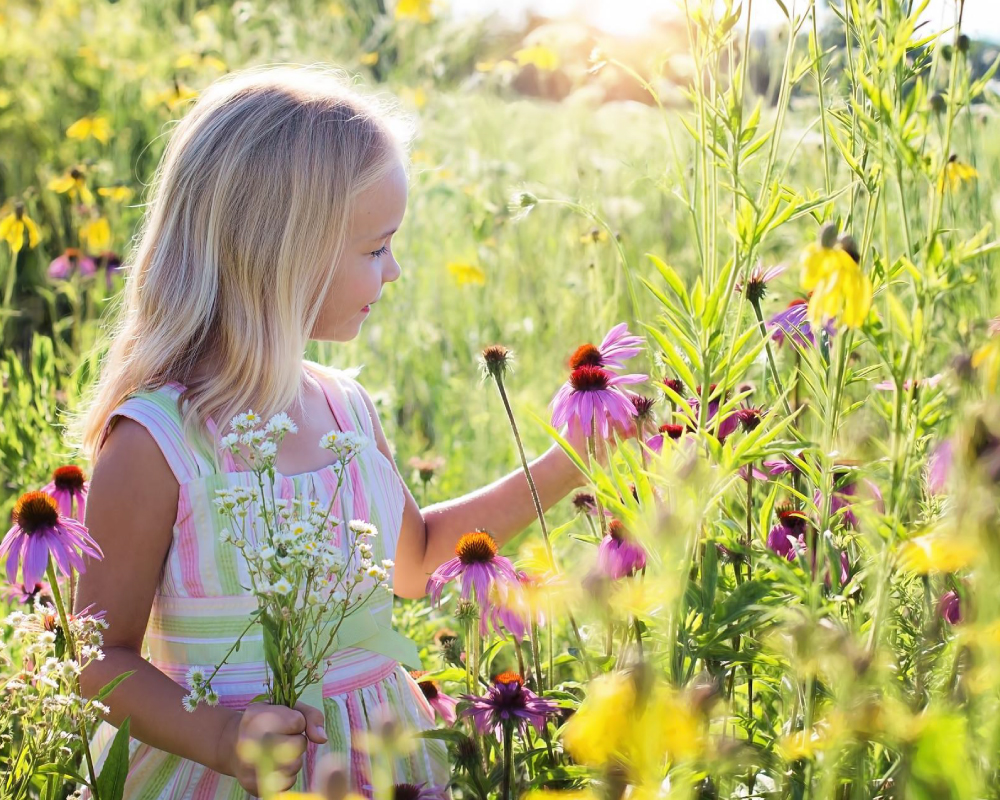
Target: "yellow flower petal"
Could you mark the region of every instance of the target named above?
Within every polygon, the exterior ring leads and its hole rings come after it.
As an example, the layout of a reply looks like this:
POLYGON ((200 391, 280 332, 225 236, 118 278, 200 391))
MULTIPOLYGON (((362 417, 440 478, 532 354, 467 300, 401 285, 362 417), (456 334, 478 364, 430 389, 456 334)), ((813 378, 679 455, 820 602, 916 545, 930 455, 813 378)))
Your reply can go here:
POLYGON ((899 551, 900 565, 905 570, 922 575, 937 573, 951 573, 971 565, 979 555, 978 549, 966 542, 938 534, 928 534, 913 539, 905 543, 899 551))
POLYGON ((475 265, 459 262, 448 262, 447 268, 460 286, 470 284, 484 285, 486 280, 486 274, 481 268, 475 265))
POLYGON ((519 66, 525 66, 531 64, 541 70, 551 71, 559 67, 560 61, 559 55, 552 49, 543 45, 535 45, 517 50, 513 55, 519 66))

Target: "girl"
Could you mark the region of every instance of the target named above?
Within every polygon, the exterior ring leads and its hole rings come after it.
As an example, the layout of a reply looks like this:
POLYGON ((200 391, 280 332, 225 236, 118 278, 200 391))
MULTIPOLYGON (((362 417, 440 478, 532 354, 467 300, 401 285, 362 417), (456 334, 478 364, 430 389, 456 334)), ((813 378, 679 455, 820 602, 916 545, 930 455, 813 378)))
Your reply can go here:
MULTIPOLYGON (((212 683, 221 695, 219 705, 183 710, 188 668, 218 664, 256 606, 238 551, 218 540, 226 521, 213 504, 216 489, 249 484, 250 474, 219 443, 234 415, 251 407, 265 418, 284 410, 299 428, 282 443, 276 465, 275 492, 328 502, 336 485, 329 454, 317 442, 330 429, 353 430, 375 441, 352 462, 334 514, 371 521, 379 529, 375 559, 394 558, 393 588, 399 597, 421 598, 431 571, 452 556, 459 536, 486 523, 500 544, 525 528, 534 516, 528 486, 520 469, 469 496, 421 510, 400 476, 372 403, 362 386, 348 373, 302 360, 307 340, 346 341, 355 337, 400 269, 390 246, 407 204, 406 155, 411 131, 386 104, 361 96, 328 69, 257 68, 227 76, 209 87, 174 131, 154 178, 153 192, 131 264, 119 320, 85 416, 78 422, 78 441, 94 465, 85 523, 105 554, 80 577, 74 609, 91 605, 106 612, 105 659, 86 668, 81 681, 89 697, 119 673, 135 670, 111 695, 109 720, 100 726, 90 746, 99 771, 118 724, 130 716, 131 745, 125 798, 243 798, 258 793, 252 766, 241 759, 242 743, 267 736, 292 743, 299 757, 284 771, 284 787, 309 787, 319 755, 343 753, 353 791, 371 796, 371 765, 360 735, 385 714, 414 729, 433 727, 433 711, 400 661, 413 661, 413 643, 391 629, 391 598, 375 597, 369 608, 378 634, 340 649, 319 687, 293 709, 248 702, 262 691, 266 675, 262 638, 249 636, 212 683)), ((394 781, 444 787, 450 778, 444 745, 435 740, 418 740, 415 751, 394 761, 394 781)), ((583 482, 583 475, 555 445, 531 464, 542 505, 547 508, 583 482)))

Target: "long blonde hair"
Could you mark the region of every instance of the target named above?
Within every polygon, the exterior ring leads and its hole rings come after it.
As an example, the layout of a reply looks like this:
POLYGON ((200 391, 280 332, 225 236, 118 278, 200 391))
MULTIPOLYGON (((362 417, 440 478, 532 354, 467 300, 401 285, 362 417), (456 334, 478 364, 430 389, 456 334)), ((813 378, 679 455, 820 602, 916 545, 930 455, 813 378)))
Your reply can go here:
POLYGON ((221 437, 228 419, 250 407, 266 417, 302 400, 302 363, 305 347, 330 286, 349 228, 352 200, 403 161, 413 133, 412 124, 389 99, 359 94, 342 71, 327 67, 279 66, 255 67, 227 75, 209 86, 174 130, 152 180, 150 197, 133 253, 124 266, 127 276, 107 351, 79 416, 70 418, 66 439, 94 463, 101 445, 101 433, 112 410, 131 394, 177 381, 188 387, 181 397, 185 432, 204 437, 208 418, 219 421, 221 437), (207 377, 193 377, 193 367, 209 352, 219 368, 207 377))

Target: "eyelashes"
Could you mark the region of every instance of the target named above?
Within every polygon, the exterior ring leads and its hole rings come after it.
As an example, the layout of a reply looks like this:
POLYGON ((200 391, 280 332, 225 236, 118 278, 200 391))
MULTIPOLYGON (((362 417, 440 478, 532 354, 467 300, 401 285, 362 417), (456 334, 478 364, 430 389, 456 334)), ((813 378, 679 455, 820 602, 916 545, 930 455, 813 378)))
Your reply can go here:
POLYGON ((389 246, 385 245, 374 252, 373 250, 370 254, 373 258, 377 258, 383 255, 388 252, 388 247, 389 246))

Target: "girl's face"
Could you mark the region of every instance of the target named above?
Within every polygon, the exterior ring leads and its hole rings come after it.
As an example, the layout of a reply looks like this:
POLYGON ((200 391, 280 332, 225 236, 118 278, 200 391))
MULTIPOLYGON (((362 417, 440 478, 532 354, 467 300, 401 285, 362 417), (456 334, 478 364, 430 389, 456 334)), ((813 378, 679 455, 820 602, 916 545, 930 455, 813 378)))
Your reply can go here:
POLYGON ((400 274, 400 267, 391 250, 391 237, 401 225, 407 200, 406 174, 402 164, 397 162, 396 166, 379 182, 360 195, 355 203, 344 250, 336 267, 336 276, 323 305, 310 338, 322 341, 348 341, 358 336, 362 324, 369 314, 379 312, 374 305, 381 295, 384 284, 396 280, 400 274))

